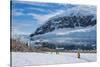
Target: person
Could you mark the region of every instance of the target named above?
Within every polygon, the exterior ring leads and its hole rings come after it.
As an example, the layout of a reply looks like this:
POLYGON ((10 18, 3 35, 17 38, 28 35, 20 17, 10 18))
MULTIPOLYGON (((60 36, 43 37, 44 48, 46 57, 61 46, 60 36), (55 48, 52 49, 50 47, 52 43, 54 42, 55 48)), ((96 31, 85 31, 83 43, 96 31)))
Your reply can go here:
POLYGON ((77 58, 80 58, 80 52, 77 53, 77 58))

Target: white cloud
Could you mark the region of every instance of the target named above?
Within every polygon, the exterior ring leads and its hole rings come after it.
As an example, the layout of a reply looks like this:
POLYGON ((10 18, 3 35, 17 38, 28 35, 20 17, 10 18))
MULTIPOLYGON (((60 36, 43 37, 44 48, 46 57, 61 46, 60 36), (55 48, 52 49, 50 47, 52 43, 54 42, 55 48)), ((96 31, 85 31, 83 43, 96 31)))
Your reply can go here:
POLYGON ((13 7, 12 12, 12 16, 17 16, 24 15, 23 11, 25 10, 23 9, 14 9, 13 7))
POLYGON ((30 10, 36 10, 42 12, 46 12, 44 11, 49 12, 52 11, 50 9, 46 9, 33 7, 31 8, 27 8, 30 10))
POLYGON ((11 14, 14 16, 18 16, 25 15, 21 12, 15 12, 11 14))
POLYGON ((30 21, 27 22, 27 20, 24 24, 21 20, 22 23, 19 23, 19 21, 14 22, 16 23, 12 23, 13 27, 12 25, 12 34, 15 34, 13 35, 18 34, 29 34, 34 31, 33 23, 34 25, 34 23, 30 21))
POLYGON ((27 1, 16 1, 12 3, 17 3, 30 5, 43 6, 44 7, 48 6, 48 3, 41 2, 37 2, 27 1))
POLYGON ((58 11, 52 12, 48 14, 44 15, 40 14, 29 13, 28 15, 34 16, 32 17, 35 18, 39 24, 43 24, 44 23, 49 19, 52 17, 64 12, 64 10, 60 10, 58 11))

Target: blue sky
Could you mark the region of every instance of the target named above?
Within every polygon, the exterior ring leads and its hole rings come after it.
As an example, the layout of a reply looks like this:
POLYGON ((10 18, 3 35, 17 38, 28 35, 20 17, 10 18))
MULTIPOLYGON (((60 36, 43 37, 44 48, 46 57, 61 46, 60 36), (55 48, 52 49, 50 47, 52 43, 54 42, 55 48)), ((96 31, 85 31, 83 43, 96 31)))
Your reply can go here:
POLYGON ((29 34, 33 33, 36 29, 38 27, 42 24, 46 22, 49 18, 61 13, 69 8, 75 7, 73 6, 75 5, 66 4, 62 4, 58 3, 60 4, 54 3, 45 3, 37 2, 39 3, 35 2, 21 1, 13 1, 12 4, 11 8, 12 6, 12 14, 11 12, 12 20, 12 33, 15 34, 29 34))

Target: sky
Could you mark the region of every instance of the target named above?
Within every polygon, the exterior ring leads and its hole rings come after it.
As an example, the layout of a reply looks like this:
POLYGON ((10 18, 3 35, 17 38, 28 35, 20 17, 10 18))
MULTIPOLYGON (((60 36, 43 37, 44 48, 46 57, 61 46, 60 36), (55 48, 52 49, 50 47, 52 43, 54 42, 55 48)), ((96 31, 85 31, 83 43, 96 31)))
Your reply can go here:
POLYGON ((37 28, 38 27, 45 23, 48 19, 54 16, 63 12, 69 8, 71 8, 75 6, 70 4, 65 4, 57 3, 59 4, 55 3, 47 3, 37 2, 23 1, 12 1, 11 6, 11 10, 12 14, 11 12, 12 19, 12 23, 11 21, 12 27, 11 26, 12 30, 12 34, 29 34, 34 33, 34 32, 37 28))

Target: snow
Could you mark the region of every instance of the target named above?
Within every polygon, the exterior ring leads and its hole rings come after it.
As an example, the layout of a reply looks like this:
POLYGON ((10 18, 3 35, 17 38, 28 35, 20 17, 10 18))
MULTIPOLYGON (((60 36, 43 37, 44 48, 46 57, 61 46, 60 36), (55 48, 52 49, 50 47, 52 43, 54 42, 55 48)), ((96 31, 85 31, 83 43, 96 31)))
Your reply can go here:
POLYGON ((95 32, 96 28, 96 24, 95 26, 91 26, 93 27, 89 26, 84 28, 85 27, 77 27, 73 29, 72 27, 72 29, 70 28, 57 29, 51 32, 46 33, 41 35, 34 36, 34 39, 38 40, 42 40, 40 39, 44 40, 53 41, 51 40, 57 41, 61 40, 66 41, 66 38, 68 40, 76 38, 76 39, 80 39, 80 38, 84 39, 85 38, 89 39, 91 36, 91 39, 95 38, 96 30, 95 32), (77 33, 77 34, 76 35, 76 33, 77 33))
POLYGON ((76 32, 87 32, 93 30, 95 30, 96 26, 92 26, 94 27, 85 27, 87 28, 81 27, 77 27, 73 29, 69 28, 65 29, 67 28, 63 29, 61 29, 53 31, 53 33, 55 33, 57 35, 64 35, 76 32))
POLYGON ((82 16, 91 15, 95 16, 96 14, 96 7, 94 6, 84 6, 86 5, 82 6, 84 5, 81 5, 77 6, 67 10, 63 13, 58 16, 82 16))
POLYGON ((12 52, 12 67, 22 67, 27 66, 42 65, 46 65, 50 64, 48 65, 53 64, 63 64, 72 63, 76 63, 91 62, 95 62, 96 60, 96 53, 81 53, 81 56, 79 60, 77 57, 77 53, 63 53, 57 54, 48 52, 46 53, 42 53, 28 52, 22 52, 24 53, 18 52, 12 52))
POLYGON ((53 19, 58 17, 67 16, 84 16, 93 15, 95 17, 92 19, 96 19, 96 6, 89 5, 91 6, 83 5, 78 5, 76 6, 71 8, 63 11, 61 13, 57 14, 53 17, 52 17, 48 19, 53 19))
MULTIPOLYGON (((83 28, 85 27, 81 27, 71 28, 66 28, 54 30, 53 32, 46 33, 42 35, 40 36, 44 36, 43 35, 46 36, 47 34, 47 36, 51 34, 60 35, 65 35, 76 32, 88 32, 96 29, 96 25, 94 26, 90 26, 83 28)), ((35 37, 35 36, 34 35, 34 37, 35 37)), ((37 36, 36 35, 36 37, 37 37, 37 36)))

